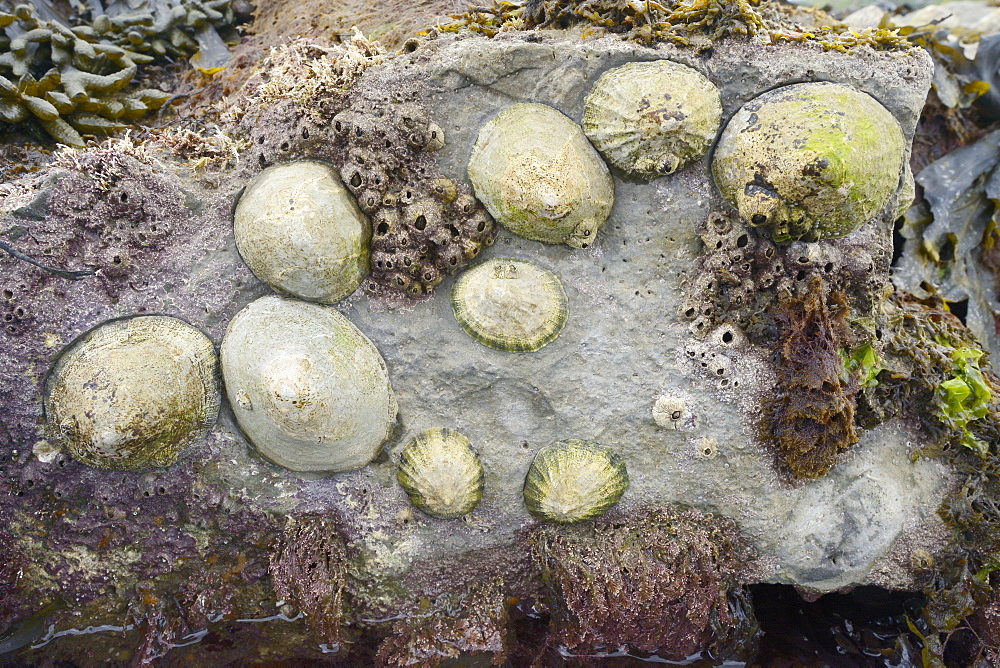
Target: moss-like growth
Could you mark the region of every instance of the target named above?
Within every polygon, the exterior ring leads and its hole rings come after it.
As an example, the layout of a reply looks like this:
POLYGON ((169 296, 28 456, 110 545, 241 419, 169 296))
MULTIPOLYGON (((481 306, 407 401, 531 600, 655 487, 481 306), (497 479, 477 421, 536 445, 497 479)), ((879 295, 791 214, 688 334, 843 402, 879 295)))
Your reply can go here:
POLYGON ((913 47, 895 31, 882 29, 857 32, 849 30, 824 12, 766 0, 669 0, 665 2, 635 2, 556 0, 517 3, 498 0, 491 6, 478 6, 459 16, 451 23, 436 27, 441 32, 457 32, 464 29, 491 37, 502 31, 517 29, 557 29, 579 26, 587 33, 612 33, 642 44, 668 43, 707 50, 715 40, 729 36, 746 36, 765 44, 784 42, 815 42, 830 50, 845 51, 859 47, 887 50, 906 50, 913 47))
POLYGON ((437 666, 450 659, 480 655, 490 655, 492 665, 498 665, 503 661, 508 643, 507 636, 507 602, 501 580, 471 583, 467 591, 451 600, 439 599, 434 609, 427 611, 420 610, 394 625, 392 635, 383 642, 378 651, 376 660, 379 666, 437 666))
POLYGON ((775 315, 780 331, 779 393, 765 407, 764 431, 776 442, 785 462, 797 478, 816 478, 825 475, 837 460, 839 455, 859 439, 854 425, 855 397, 859 379, 852 377, 842 378, 843 363, 838 353, 840 346, 852 338, 847 321, 847 305, 843 294, 828 289, 819 278, 813 278, 805 297, 783 296, 778 301, 775 315))
POLYGON ((270 557, 270 569, 276 598, 292 603, 307 615, 310 627, 314 634, 328 643, 338 643, 342 634, 341 621, 343 614, 343 594, 347 572, 345 547, 332 520, 319 516, 307 516, 296 519, 289 519, 278 546, 270 557))
POLYGON ((698 510, 674 507, 665 509, 647 509, 626 522, 600 522, 574 530, 550 527, 539 529, 535 539, 535 553, 547 588, 557 642, 575 653, 625 648, 636 651, 653 652, 666 659, 681 660, 706 649, 717 659, 746 657, 752 651, 757 625, 747 599, 736 583, 750 551, 733 522, 698 510))

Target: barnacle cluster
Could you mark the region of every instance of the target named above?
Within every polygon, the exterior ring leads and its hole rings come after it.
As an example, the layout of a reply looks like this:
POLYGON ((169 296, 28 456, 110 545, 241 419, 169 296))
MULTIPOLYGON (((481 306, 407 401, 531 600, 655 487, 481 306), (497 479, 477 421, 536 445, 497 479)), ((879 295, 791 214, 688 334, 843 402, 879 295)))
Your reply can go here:
POLYGON ((535 534, 535 555, 547 587, 558 641, 576 653, 626 647, 633 651, 655 652, 663 659, 681 661, 715 642, 710 655, 717 659, 745 657, 753 653, 757 626, 746 593, 736 585, 749 548, 733 522, 692 508, 670 507, 643 510, 627 521, 597 523, 573 534, 544 526, 535 534))
POLYGON ((494 222, 464 185, 441 177, 430 154, 445 143, 444 133, 415 100, 392 102, 352 96, 352 104, 333 117, 334 161, 347 188, 354 194, 362 211, 370 216, 372 225, 371 273, 365 285, 372 294, 399 294, 412 298, 430 294, 444 278, 476 257, 483 246, 492 243, 496 233, 494 222))
POLYGON ((0 26, 5 30, 0 36, 0 121, 13 125, 33 120, 56 141, 73 146, 83 146, 82 134, 108 134, 128 127, 132 122, 165 104, 170 95, 155 88, 127 91, 142 65, 153 62, 157 56, 196 55, 195 64, 212 70, 224 65, 230 54, 215 29, 235 23, 231 0, 185 0, 139 7, 122 2, 112 2, 104 12, 98 2, 81 12, 90 16, 89 20, 47 12, 47 19, 31 4, 0 4, 0 26))

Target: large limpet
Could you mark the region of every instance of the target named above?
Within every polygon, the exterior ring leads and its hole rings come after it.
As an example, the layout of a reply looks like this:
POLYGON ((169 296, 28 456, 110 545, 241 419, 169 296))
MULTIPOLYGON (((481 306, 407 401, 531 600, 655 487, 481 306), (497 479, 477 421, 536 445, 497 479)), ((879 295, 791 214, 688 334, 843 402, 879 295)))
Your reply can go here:
POLYGON ((442 519, 448 519, 460 517, 472 511, 481 500, 483 489, 483 469, 478 458, 471 448, 468 438, 454 430, 443 428, 428 430, 414 437, 401 453, 397 479, 408 494, 413 505, 429 515, 442 519))
POLYGON ((360 468, 373 460, 395 423, 397 405, 384 360, 375 347, 350 321, 333 308, 275 296, 266 296, 255 301, 238 313, 228 327, 221 346, 222 371, 235 417, 249 440, 264 457, 290 470, 336 472, 360 468))
POLYGON ((567 524, 590 520, 604 513, 618 502, 628 487, 629 479, 624 461, 611 448, 592 442, 572 439, 556 442, 540 450, 532 463, 525 480, 523 494, 526 506, 532 514, 546 521, 567 524))
POLYGON ((720 123, 722 110, 719 90, 709 79, 690 67, 667 60, 632 62, 605 72, 598 80, 586 98, 582 126, 587 136, 598 150, 614 165, 625 172, 647 178, 669 174, 701 157, 716 137, 720 123))
POLYGON ((554 108, 545 105, 523 103, 514 105, 497 114, 480 130, 468 164, 468 173, 476 194, 496 220, 513 233, 528 239, 551 244, 564 243, 577 248, 585 248, 592 244, 599 228, 605 223, 613 205, 614 187, 607 166, 576 123, 554 108))
POLYGON ((475 340, 494 349, 510 352, 533 352, 553 341, 563 329, 568 317, 567 299, 561 283, 555 274, 527 260, 511 258, 491 258, 464 272, 456 281, 452 289, 451 300, 455 316, 462 328, 475 340))
POLYGON ((279 291, 312 301, 334 303, 355 291, 369 270, 371 225, 332 168, 320 162, 303 161, 267 167, 248 185, 238 201, 234 216, 235 239, 241 256, 257 277, 279 291))
POLYGON ((218 359, 212 342, 200 331, 176 318, 165 316, 139 316, 110 321, 84 334, 66 348, 46 377, 44 405, 46 422, 52 437, 80 462, 102 469, 137 469, 152 465, 166 466, 175 462, 181 450, 206 433, 217 418, 221 398, 218 377, 218 359))
POLYGON ((906 145, 902 130, 893 115, 873 97, 852 87, 827 81, 788 85, 769 91, 745 104, 728 123, 715 150, 712 166, 715 180, 723 196, 738 209, 741 217, 753 226, 770 228, 773 240, 781 242, 800 238, 809 241, 846 236, 882 211, 898 189, 905 165, 906 145))

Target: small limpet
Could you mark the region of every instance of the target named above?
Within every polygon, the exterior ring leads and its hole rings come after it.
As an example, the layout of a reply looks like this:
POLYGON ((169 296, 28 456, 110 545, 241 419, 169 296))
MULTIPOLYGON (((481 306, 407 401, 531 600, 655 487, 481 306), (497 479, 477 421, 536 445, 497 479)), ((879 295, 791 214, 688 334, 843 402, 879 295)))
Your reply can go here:
POLYGON ((719 89, 702 74, 687 66, 667 60, 632 62, 605 72, 598 80, 586 98, 582 126, 587 136, 598 150, 615 166, 627 173, 647 178, 669 174, 701 157, 717 135, 722 113, 719 89))
POLYGON ((234 226, 237 247, 244 260, 257 277, 279 291, 312 301, 334 303, 355 291, 369 270, 371 225, 332 167, 318 162, 302 161, 269 167, 256 176, 246 188, 235 207, 234 226))
POLYGON ((800 239, 811 241, 845 236, 875 217, 890 202, 905 174, 906 142, 897 119, 873 97, 848 85, 826 82, 812 82, 786 86, 771 90, 745 104, 729 121, 714 151, 712 170, 720 192, 750 225, 769 228, 773 239, 779 242, 800 239))
POLYGON ((212 342, 199 330, 176 318, 165 316, 139 316, 107 322, 84 334, 66 348, 46 377, 44 405, 46 422, 55 441, 79 461, 98 468, 123 470, 173 464, 182 450, 209 430, 216 420, 221 399, 218 377, 218 359, 212 342))
POLYGON ((467 436, 450 429, 428 429, 413 438, 401 453, 397 479, 406 491, 412 504, 427 514, 440 519, 450 519, 460 517, 472 511, 481 500, 483 488, 483 470, 478 458, 471 448, 467 436))
POLYGON ((611 448, 592 442, 572 439, 556 442, 540 450, 532 463, 524 483, 523 494, 527 508, 535 516, 554 523, 569 524, 590 520, 604 513, 618 502, 628 487, 629 479, 624 461, 611 448))
POLYGON ((370 340, 334 308, 275 296, 264 296, 242 309, 231 322, 221 344, 222 371, 233 412, 245 435, 263 457, 293 471, 337 472, 361 468, 375 458, 394 425, 398 408, 384 360, 370 340))
POLYGON ((477 197, 496 220, 513 233, 528 239, 551 244, 563 243, 578 248, 586 248, 593 243, 598 230, 608 218, 614 200, 614 186, 608 169, 600 155, 588 141, 581 127, 559 111, 547 105, 520 103, 501 111, 480 130, 468 164, 468 173, 477 197))
POLYGON ((560 282, 555 274, 527 260, 511 258, 491 258, 464 272, 456 281, 452 289, 451 300, 456 319, 465 331, 478 342, 495 349, 510 352, 533 352, 553 341, 563 329, 568 317, 567 298, 560 282))

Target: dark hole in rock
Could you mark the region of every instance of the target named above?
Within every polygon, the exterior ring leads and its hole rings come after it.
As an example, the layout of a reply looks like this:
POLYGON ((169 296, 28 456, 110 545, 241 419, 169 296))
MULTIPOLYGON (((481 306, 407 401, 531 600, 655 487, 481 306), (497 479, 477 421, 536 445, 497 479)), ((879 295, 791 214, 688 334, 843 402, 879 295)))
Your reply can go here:
POLYGON ((417 230, 425 230, 427 223, 425 216, 422 214, 418 215, 414 222, 414 225, 417 230))
POLYGON ((968 310, 968 299, 954 302, 947 302, 948 310, 960 320, 965 326, 968 310))
POLYGON ((754 214, 751 218, 751 223, 756 226, 760 226, 764 225, 767 221, 767 217, 762 214, 754 214))

